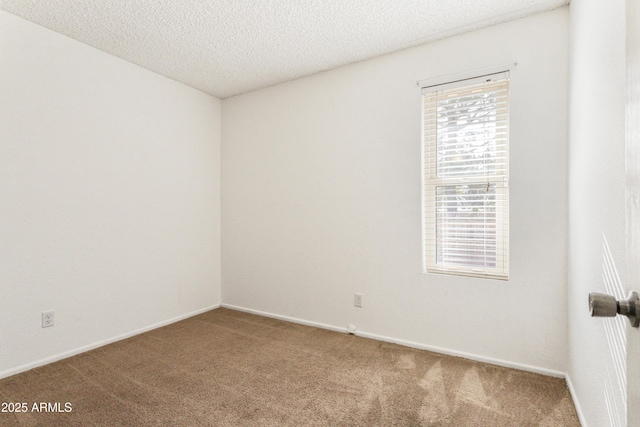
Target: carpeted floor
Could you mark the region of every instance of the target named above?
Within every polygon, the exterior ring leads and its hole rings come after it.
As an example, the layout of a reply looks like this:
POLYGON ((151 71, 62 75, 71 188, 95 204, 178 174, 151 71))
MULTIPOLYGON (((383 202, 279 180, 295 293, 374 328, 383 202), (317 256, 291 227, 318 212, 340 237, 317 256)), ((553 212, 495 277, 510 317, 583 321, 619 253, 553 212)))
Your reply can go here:
POLYGON ((0 400, 7 411, 7 402, 28 404, 25 413, 0 412, 0 426, 465 426, 491 427, 508 426, 580 426, 564 380, 485 364, 225 309, 217 309, 198 316, 46 366, 0 380, 0 400))

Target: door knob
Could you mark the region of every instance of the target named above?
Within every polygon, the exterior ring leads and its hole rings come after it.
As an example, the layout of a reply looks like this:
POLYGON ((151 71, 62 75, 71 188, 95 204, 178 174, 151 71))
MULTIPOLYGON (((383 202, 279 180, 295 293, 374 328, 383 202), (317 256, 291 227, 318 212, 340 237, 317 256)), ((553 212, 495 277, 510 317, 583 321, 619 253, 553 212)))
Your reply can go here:
POLYGON ((617 301, 614 297, 606 294, 591 292, 589 295, 589 303, 590 313, 592 317, 614 317, 618 314, 626 316, 630 321, 632 326, 636 328, 640 327, 640 300, 637 292, 631 292, 627 300, 621 300, 617 301))

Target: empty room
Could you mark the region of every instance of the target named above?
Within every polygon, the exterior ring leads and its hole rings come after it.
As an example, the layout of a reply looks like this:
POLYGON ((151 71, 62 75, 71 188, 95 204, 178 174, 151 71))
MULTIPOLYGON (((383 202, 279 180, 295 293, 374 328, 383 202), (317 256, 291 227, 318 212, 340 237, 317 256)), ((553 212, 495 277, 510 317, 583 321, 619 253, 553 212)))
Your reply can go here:
POLYGON ((398 1, 60 0, 46 1, 0 0, 0 425, 5 426, 616 426, 640 426, 640 339, 640 4, 635 0, 402 0, 398 1))

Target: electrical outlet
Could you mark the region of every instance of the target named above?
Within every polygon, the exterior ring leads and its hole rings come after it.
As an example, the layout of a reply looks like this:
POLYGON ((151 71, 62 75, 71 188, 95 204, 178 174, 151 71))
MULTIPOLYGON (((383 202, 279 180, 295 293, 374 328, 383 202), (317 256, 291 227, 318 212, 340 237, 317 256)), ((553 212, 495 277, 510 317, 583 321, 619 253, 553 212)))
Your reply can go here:
POLYGON ((363 306, 363 295, 359 293, 355 293, 354 302, 355 307, 358 307, 362 308, 363 306))
POLYGON ((50 327, 54 326, 54 311, 45 311, 47 312, 42 312, 42 328, 50 327))

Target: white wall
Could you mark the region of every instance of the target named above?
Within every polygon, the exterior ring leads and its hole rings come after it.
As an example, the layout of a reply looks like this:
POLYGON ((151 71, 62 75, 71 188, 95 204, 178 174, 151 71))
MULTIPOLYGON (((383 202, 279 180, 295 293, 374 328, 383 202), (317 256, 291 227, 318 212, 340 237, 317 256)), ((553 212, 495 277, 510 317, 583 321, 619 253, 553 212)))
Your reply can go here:
POLYGON ((615 262, 620 276, 624 278, 625 241, 624 156, 625 46, 625 0, 608 1, 572 0, 570 34, 570 84, 569 236, 569 373, 586 426, 615 426, 615 410, 607 411, 606 394, 610 399, 617 386, 616 380, 611 383, 613 390, 609 390, 607 384, 613 372, 611 353, 604 328, 611 320, 590 318, 587 301, 589 291, 606 292, 603 262, 605 256, 615 262), (605 238, 610 249, 610 257, 603 249, 605 238))
POLYGON ((458 36, 222 101, 222 255, 223 301, 226 305, 338 328, 354 323, 361 333, 512 365, 558 374, 566 369, 567 346, 566 223, 568 7, 458 36), (511 79, 511 278, 508 282, 424 274, 422 270, 421 245, 420 92, 417 80, 509 63, 518 60, 511 79), (353 307, 354 292, 364 293, 364 308, 353 307))
POLYGON ((219 191, 220 101, 212 97, 118 59, 9 14, 0 11, 0 252, 0 377, 112 339, 211 307, 220 303, 220 280, 219 191), (55 327, 42 329, 40 317, 43 310, 55 310, 55 327))

